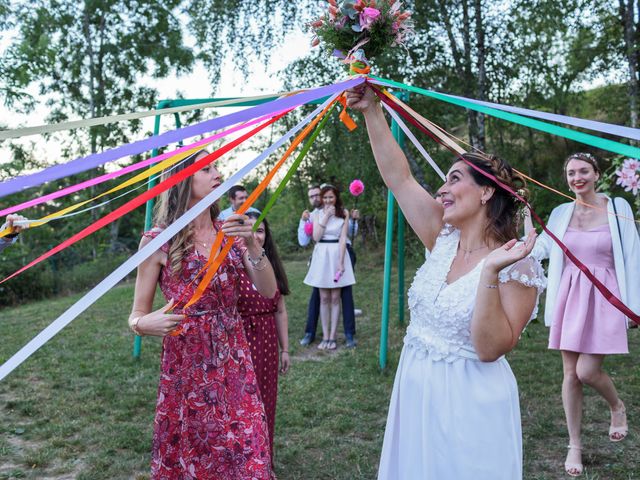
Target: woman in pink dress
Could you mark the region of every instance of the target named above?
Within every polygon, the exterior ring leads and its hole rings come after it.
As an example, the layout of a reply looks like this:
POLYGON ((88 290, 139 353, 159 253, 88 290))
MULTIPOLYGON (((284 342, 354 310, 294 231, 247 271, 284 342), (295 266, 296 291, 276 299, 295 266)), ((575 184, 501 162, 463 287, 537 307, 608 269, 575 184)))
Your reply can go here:
MULTIPOLYGON (((244 323, 245 333, 251 352, 255 372, 266 414, 272 458, 278 386, 278 372, 286 374, 290 365, 288 346, 288 316, 283 296, 290 293, 286 274, 271 233, 268 222, 265 218, 254 233, 258 245, 264 248, 265 253, 274 270, 278 287, 276 294, 270 298, 260 294, 246 273, 241 272, 241 289, 238 305, 238 309, 244 323)), ((248 212, 248 224, 253 226, 259 217, 258 212, 248 212)))
MULTIPOLYGON (((139 266, 133 306, 129 324, 135 334, 163 336, 161 371, 154 425, 151 471, 154 480, 234 480, 273 479, 267 424, 248 345, 237 306, 240 289, 241 274, 246 273, 261 294, 271 298, 277 290, 273 270, 253 236, 244 215, 232 215, 223 223, 216 220, 219 211, 216 204, 199 216, 186 228, 139 266), (190 299, 198 283, 197 275, 205 264, 218 231, 223 231, 234 242, 233 247, 199 300, 186 310, 177 309, 168 314, 175 301, 185 302, 190 299), (159 310, 151 311, 157 284, 169 303, 159 310)), ((156 228, 144 234, 140 246, 144 245, 220 184, 220 173, 210 164, 167 191, 161 198, 155 216, 156 228)), ((199 152, 178 168, 185 168, 207 152, 199 152)))
MULTIPOLYGON (((545 323, 550 326, 549 349, 561 350, 564 373, 562 394, 569 436, 568 452, 564 468, 570 476, 580 476, 583 471, 582 459, 581 422, 583 407, 583 385, 590 385, 608 402, 611 415, 609 438, 614 442, 624 440, 628 430, 625 408, 610 377, 602 368, 605 355, 628 353, 626 317, 613 307, 578 268, 566 258, 558 246, 553 244, 549 235, 543 234, 538 238, 532 254, 538 258, 550 258, 545 316, 545 323)), ((636 311, 640 310, 637 279, 640 251, 637 232, 634 223, 623 218, 633 218, 633 214, 627 202, 620 198, 615 199, 596 193, 596 184, 601 174, 596 160, 591 154, 580 153, 571 155, 565 162, 564 171, 567 183, 576 196, 576 201, 555 207, 547 225, 611 292, 636 311)))

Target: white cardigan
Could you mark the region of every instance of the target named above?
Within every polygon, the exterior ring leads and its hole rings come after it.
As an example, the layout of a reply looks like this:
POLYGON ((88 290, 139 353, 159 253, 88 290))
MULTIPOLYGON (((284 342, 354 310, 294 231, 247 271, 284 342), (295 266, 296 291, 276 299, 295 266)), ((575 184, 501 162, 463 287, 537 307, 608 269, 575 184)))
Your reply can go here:
MULTIPOLYGON (((622 238, 622 246, 611 199, 607 196, 608 202, 608 218, 613 248, 615 272, 622 300, 635 314, 640 314, 640 241, 635 222, 624 218, 618 218, 619 225, 622 238)), ((564 265, 565 257, 559 246, 546 233, 542 233, 537 239, 531 255, 540 260, 549 258, 548 279, 545 307, 545 326, 551 326, 557 294, 564 265)), ((549 230, 562 240, 568 227, 574 210, 575 202, 571 202, 560 205, 553 210, 547 223, 549 230)), ((617 212, 621 217, 634 218, 632 210, 627 201, 622 198, 615 198, 617 212)))

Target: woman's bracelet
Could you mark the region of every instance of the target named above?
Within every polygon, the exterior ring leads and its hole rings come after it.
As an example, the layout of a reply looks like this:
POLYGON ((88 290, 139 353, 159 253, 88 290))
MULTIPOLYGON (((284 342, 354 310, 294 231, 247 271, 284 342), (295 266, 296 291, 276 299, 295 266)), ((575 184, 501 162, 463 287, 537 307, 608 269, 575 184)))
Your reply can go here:
POLYGON ((287 350, 282 350, 281 349, 280 354, 285 353, 289 354, 289 351, 287 350))

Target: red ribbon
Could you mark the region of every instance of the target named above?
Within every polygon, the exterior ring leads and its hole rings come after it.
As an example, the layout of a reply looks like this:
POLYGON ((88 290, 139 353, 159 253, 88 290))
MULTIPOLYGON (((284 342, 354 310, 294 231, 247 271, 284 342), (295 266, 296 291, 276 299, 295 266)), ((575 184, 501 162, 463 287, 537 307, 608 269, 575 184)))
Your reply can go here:
POLYGON ((44 260, 70 246, 126 214, 200 170, 234 148, 266 127, 272 124, 288 112, 284 112, 225 145, 214 152, 206 156, 135 198, 105 216, 34 260, 9 276, 0 281, 0 285, 44 260))
POLYGON ((453 150, 439 140, 411 115, 400 106, 391 100, 376 87, 373 90, 383 102, 395 110, 413 125, 432 138, 438 143, 442 144, 456 155, 459 159, 484 176, 494 182, 526 205, 535 220, 560 248, 573 264, 582 271, 604 297, 607 301, 635 323, 640 325, 640 315, 636 314, 617 297, 601 282, 592 273, 568 248, 568 247, 551 232, 543 221, 532 208, 529 202, 493 175, 481 169, 472 163, 463 158, 459 153, 453 150))

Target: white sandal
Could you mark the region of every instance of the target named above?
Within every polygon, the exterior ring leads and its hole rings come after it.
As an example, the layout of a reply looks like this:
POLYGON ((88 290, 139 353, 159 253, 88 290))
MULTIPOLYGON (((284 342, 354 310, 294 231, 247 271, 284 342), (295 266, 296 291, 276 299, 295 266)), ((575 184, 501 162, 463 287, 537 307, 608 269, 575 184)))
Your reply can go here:
MULTIPOLYGON (((573 477, 577 477, 582 475, 583 471, 583 463, 573 463, 565 462, 564 467, 565 467, 565 471, 569 476, 573 477)), ((574 449, 578 450, 582 450, 582 448, 577 446, 569 445, 567 447, 569 450, 574 449)))

